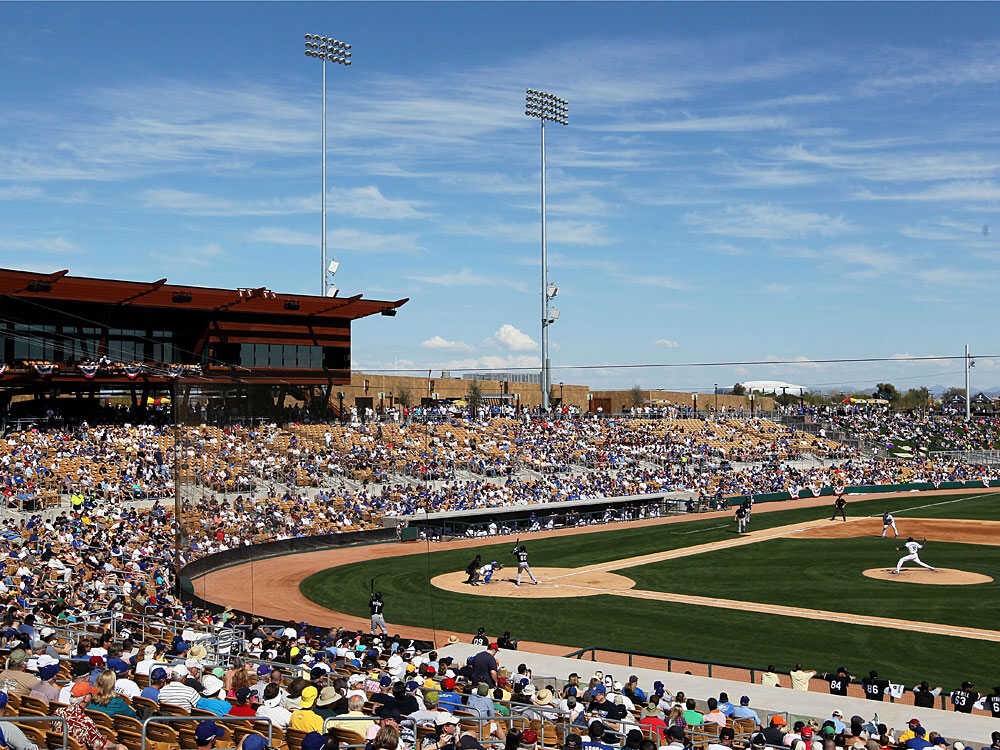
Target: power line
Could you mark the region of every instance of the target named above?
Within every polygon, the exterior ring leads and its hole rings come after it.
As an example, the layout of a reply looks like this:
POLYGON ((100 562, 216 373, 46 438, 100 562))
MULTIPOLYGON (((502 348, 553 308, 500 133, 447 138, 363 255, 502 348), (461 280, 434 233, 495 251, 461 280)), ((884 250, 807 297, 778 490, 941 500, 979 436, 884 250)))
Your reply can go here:
MULTIPOLYGON (((964 360, 965 355, 932 355, 928 356, 904 356, 815 359, 731 361, 705 362, 602 364, 552 365, 552 369, 568 370, 629 369, 655 369, 697 367, 705 367, 806 365, 899 362, 924 362, 964 360)), ((397 373, 426 372, 429 368, 424 366, 409 368, 362 368, 367 373, 397 373)), ((485 367, 453 367, 441 366, 430 369, 448 372, 483 372, 485 367)), ((539 366, 513 366, 493 369, 506 372, 521 371, 537 371, 539 366)), ((989 354, 981 355, 976 354, 974 359, 1000 359, 1000 354, 996 355, 989 354)))

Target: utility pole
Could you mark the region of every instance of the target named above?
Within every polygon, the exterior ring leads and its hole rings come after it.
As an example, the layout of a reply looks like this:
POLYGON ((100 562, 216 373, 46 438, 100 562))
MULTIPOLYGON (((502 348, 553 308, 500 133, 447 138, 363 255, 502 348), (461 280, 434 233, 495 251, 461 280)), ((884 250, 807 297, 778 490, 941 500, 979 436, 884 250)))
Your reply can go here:
POLYGON ((541 406, 546 412, 549 408, 551 381, 551 371, 548 350, 548 327, 559 319, 559 311, 550 307, 551 301, 558 295, 558 286, 549 283, 547 263, 546 206, 546 171, 545 124, 547 120, 564 126, 568 124, 568 102, 550 93, 527 88, 525 102, 525 115, 539 119, 540 123, 541 179, 541 349, 541 406))
POLYGON ((970 368, 973 366, 970 360, 969 349, 968 343, 965 347, 964 361, 965 365, 965 421, 970 421, 971 417, 971 404, 970 381, 970 368))

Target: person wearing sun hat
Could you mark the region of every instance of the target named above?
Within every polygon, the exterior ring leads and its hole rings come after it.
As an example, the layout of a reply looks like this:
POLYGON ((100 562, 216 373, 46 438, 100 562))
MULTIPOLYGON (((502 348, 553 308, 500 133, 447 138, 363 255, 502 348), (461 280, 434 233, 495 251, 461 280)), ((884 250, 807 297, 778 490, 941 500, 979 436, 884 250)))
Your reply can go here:
POLYGON ((327 685, 319 692, 316 702, 314 710, 324 721, 334 717, 343 713, 348 709, 347 702, 344 695, 333 685, 327 685))
POLYGON ((218 716, 226 716, 232 708, 232 704, 223 698, 226 693, 223 680, 213 674, 209 673, 202 678, 203 689, 196 707, 200 710, 208 711, 218 716))
POLYGON ((324 719, 315 710, 315 705, 319 692, 315 686, 307 685, 302 691, 300 698, 299 708, 292 713, 289 725, 291 729, 308 732, 312 731, 323 732, 324 719))

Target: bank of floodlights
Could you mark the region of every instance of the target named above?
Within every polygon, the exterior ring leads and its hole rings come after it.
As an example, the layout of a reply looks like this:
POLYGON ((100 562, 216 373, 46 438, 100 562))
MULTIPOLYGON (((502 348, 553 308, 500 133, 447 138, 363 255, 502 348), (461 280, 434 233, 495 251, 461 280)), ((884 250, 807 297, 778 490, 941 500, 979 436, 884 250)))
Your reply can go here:
POLYGON ((351 44, 330 37, 306 33, 305 38, 305 55, 311 57, 347 66, 351 66, 351 44))
POLYGON ((526 89, 525 112, 527 116, 549 121, 564 125, 568 125, 568 104, 566 100, 546 92, 530 89, 526 89))

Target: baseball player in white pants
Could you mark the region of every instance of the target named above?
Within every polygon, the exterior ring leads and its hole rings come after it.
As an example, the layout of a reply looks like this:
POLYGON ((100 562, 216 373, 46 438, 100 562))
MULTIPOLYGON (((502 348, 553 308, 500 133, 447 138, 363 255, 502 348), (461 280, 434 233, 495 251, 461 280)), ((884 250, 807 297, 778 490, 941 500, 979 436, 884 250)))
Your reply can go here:
MULTIPOLYGON (((891 572, 895 574, 899 573, 904 563, 910 561, 914 562, 923 567, 933 571, 937 569, 922 562, 919 557, 918 551, 923 548, 922 544, 916 542, 913 537, 909 537, 903 546, 907 550, 908 554, 900 558, 895 569, 891 572)), ((926 544, 926 538, 923 543, 926 544)))
POLYGON ((520 586, 522 572, 526 573, 533 584, 537 585, 538 583, 534 576, 528 563, 528 557, 525 545, 522 544, 515 547, 512 553, 517 558, 517 570, 516 585, 520 586))
POLYGON ((894 518, 891 513, 885 512, 883 514, 883 528, 881 536, 885 537, 888 529, 891 527, 895 537, 898 537, 898 532, 894 518))

